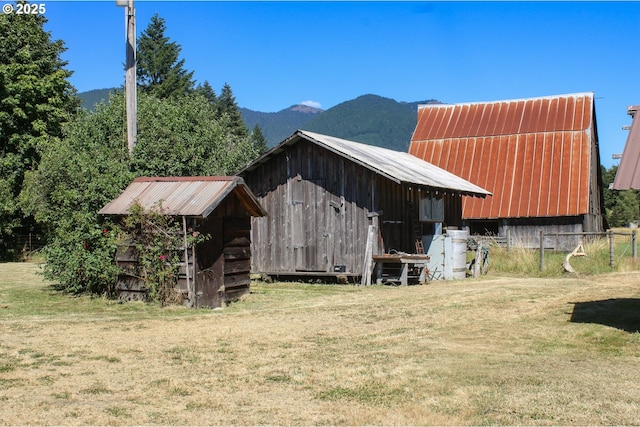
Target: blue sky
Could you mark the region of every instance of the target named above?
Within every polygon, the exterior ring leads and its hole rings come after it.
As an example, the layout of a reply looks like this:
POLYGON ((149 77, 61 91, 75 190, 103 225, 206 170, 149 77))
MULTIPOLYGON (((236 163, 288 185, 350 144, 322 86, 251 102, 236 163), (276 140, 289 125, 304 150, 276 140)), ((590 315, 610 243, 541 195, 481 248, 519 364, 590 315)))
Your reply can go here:
MULTIPOLYGON (((135 1, 138 34, 144 30, 155 12, 166 20, 167 36, 181 45, 186 68, 194 71, 198 83, 208 80, 217 92, 228 82, 240 107, 271 113, 305 101, 325 109, 365 94, 374 94, 402 101, 437 100, 447 103, 490 101, 594 91, 602 162, 607 168, 616 163, 610 156, 623 151, 627 133, 622 127, 631 123, 626 106, 640 104, 640 80, 636 76, 640 63, 636 42, 640 28, 640 2, 552 2, 469 2, 455 1, 433 2, 351 2, 135 1)), ((79 91, 120 86, 124 83, 124 9, 116 6, 115 1, 39 1, 46 5, 47 29, 54 39, 63 39, 68 50, 63 56, 74 73, 71 81, 79 91)))

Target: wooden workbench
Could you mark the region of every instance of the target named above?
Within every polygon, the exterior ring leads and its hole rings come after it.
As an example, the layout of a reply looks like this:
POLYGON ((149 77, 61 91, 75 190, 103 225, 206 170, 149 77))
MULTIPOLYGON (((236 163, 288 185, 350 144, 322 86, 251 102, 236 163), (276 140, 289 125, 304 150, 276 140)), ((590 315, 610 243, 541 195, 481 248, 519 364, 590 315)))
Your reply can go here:
POLYGON ((430 258, 429 256, 421 254, 386 254, 382 255, 375 255, 372 257, 375 264, 374 270, 377 284, 388 282, 395 282, 401 285, 408 285, 410 279, 415 279, 418 283, 423 284, 427 281, 428 273, 427 264, 430 258))

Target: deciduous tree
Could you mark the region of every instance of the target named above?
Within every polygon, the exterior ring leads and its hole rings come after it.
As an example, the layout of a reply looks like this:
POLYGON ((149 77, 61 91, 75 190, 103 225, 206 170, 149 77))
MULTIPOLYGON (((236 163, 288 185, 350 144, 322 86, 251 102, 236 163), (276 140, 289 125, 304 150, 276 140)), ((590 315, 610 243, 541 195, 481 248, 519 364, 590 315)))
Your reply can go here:
POLYGON ((74 122, 65 126, 64 138, 51 144, 42 159, 39 168, 28 173, 21 199, 25 208, 48 231, 50 243, 44 252, 46 260, 45 276, 59 284, 61 288, 69 291, 103 293, 108 292, 113 283, 114 227, 109 218, 100 217, 96 214, 104 205, 114 198, 137 176, 228 175, 249 162, 257 155, 249 138, 228 137, 223 119, 218 117, 208 100, 200 94, 164 99, 141 93, 138 99, 138 142, 131 158, 127 155, 125 101, 122 92, 111 96, 109 103, 100 104, 94 113, 82 112, 74 122))

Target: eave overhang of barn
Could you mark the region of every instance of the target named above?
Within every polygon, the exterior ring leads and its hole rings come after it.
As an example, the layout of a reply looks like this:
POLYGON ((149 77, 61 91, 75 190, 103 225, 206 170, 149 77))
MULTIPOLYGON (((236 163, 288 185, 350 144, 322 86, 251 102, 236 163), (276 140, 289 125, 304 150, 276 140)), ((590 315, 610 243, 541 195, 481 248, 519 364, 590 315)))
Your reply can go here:
POLYGON ((611 188, 615 190, 640 189, 640 119, 637 113, 640 109, 640 105, 628 107, 627 111, 632 117, 632 123, 630 127, 625 146, 615 178, 611 188))
POLYGON ((251 216, 265 216, 267 213, 250 190, 241 177, 234 176, 216 177, 138 177, 116 198, 103 207, 98 213, 105 215, 127 215, 131 207, 137 202, 146 210, 156 207, 161 203, 163 212, 168 215, 207 218, 228 195, 234 194, 251 216))
POLYGON ((417 124, 409 149, 410 153, 451 172, 492 192, 494 197, 485 200, 463 199, 463 219, 472 219, 550 217, 580 216, 589 212, 590 182, 592 171, 592 148, 597 142, 593 96, 591 92, 547 97, 479 103, 425 105, 419 107, 417 124))
POLYGON ((239 175, 254 170, 264 163, 268 162, 271 157, 283 151, 288 147, 304 140, 309 141, 399 184, 413 185, 431 189, 477 197, 486 197, 492 193, 459 177, 454 174, 407 153, 387 149, 303 130, 298 130, 291 136, 237 173, 239 175))

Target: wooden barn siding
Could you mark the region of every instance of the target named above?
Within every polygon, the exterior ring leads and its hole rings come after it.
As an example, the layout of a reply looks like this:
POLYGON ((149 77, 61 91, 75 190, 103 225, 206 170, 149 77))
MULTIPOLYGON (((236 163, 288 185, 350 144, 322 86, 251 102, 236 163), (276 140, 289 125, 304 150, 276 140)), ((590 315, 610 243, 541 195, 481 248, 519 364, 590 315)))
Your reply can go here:
POLYGON ((117 248, 116 257, 116 264, 119 268, 119 272, 117 278, 116 288, 120 299, 128 301, 147 301, 147 289, 143 287, 143 282, 139 279, 140 272, 135 251, 133 247, 124 245, 117 248))
POLYGON ((210 239, 197 246, 196 255, 198 261, 196 281, 196 292, 201 294, 197 296, 197 307, 218 307, 224 302, 233 301, 250 291, 250 266, 251 252, 250 248, 251 228, 251 218, 237 197, 233 193, 227 197, 223 201, 208 218, 203 221, 198 231, 212 235, 210 239))
MULTIPOLYGON (((351 161, 307 141, 301 141, 282 152, 274 155, 268 163, 247 174, 245 180, 268 213, 267 217, 252 219, 252 271, 261 273, 334 272, 334 266, 344 266, 348 273, 361 273, 369 226, 372 221, 369 214, 373 212, 381 213, 379 220, 386 250, 395 249, 407 252, 414 252, 412 220, 418 217, 418 199, 428 191, 400 185, 351 161)), ((455 218, 451 222, 460 223, 461 201, 459 195, 449 195, 445 197, 447 218, 455 218)))
POLYGON ((582 217, 556 217, 554 218, 536 218, 510 219, 504 220, 499 228, 499 236, 506 236, 506 230, 509 228, 513 246, 535 249, 540 248, 540 232, 542 231, 545 235, 543 244, 546 249, 550 249, 562 251, 571 251, 576 247, 581 239, 586 242, 588 239, 580 236, 550 236, 556 233, 583 233, 582 217))
POLYGON ((224 247, 223 234, 224 218, 214 214, 205 220, 198 220, 199 226, 196 228, 199 232, 210 235, 212 237, 196 247, 196 252, 197 262, 195 275, 196 281, 196 307, 220 307, 223 299, 219 292, 224 284, 224 277, 223 273, 224 265, 224 261, 221 255, 224 247))

